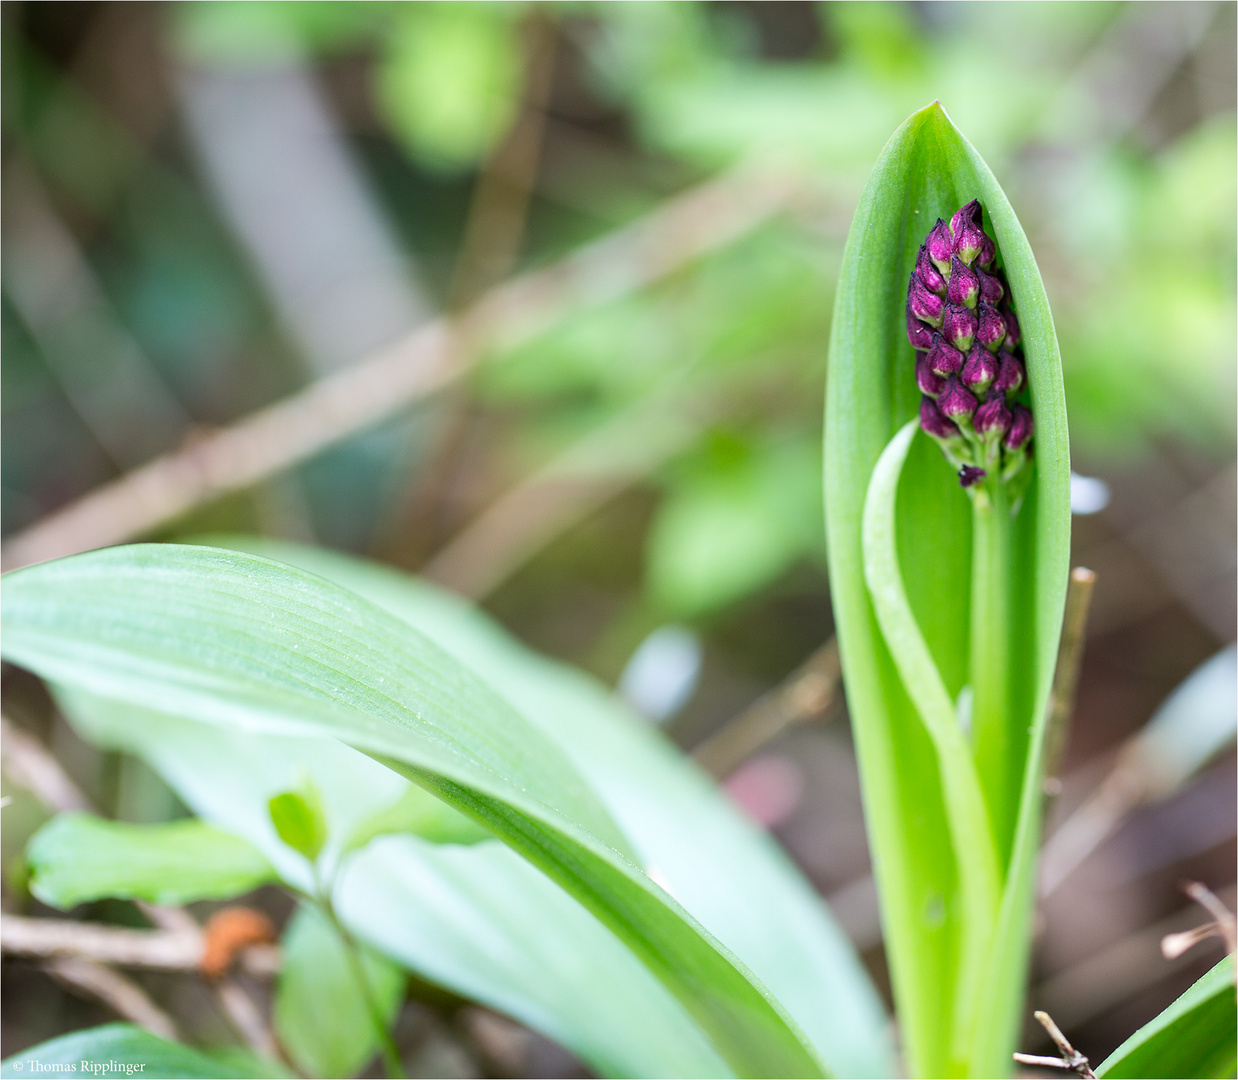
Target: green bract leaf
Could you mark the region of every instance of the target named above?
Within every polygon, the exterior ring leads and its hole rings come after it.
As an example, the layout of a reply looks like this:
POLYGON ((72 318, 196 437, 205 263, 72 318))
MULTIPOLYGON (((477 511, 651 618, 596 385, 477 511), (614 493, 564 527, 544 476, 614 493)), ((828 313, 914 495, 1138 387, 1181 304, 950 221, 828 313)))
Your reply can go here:
POLYGON ((1156 1018, 1141 1028, 1108 1057, 1096 1071, 1101 1078, 1216 1078, 1233 1076, 1238 1059, 1238 1004, 1235 997, 1234 958, 1230 955, 1220 962, 1156 1018))
POLYGON ((578 898, 632 950, 687 1008, 731 1067, 741 1075, 816 1075, 823 1066, 779 1003, 626 854, 630 844, 560 751, 464 667, 411 628, 354 595, 312 575, 259 558, 205 548, 146 545, 96 552, 15 572, 5 584, 4 655, 50 679, 120 702, 250 731, 329 736, 362 749, 475 818, 578 898))
POLYGON ((282 841, 312 862, 317 859, 326 841, 326 826, 319 798, 311 786, 304 790, 283 792, 271 798, 268 803, 268 812, 273 826, 282 841))
POLYGON ((46 904, 63 909, 105 897, 141 900, 160 905, 180 905, 200 900, 223 900, 240 895, 276 878, 275 871, 259 851, 245 840, 193 819, 162 824, 138 825, 108 821, 83 813, 67 813, 52 820, 32 838, 27 849, 31 892, 46 904))
POLYGON ((366 819, 347 840, 348 849, 361 848, 378 836, 396 833, 411 833, 435 842, 457 844, 472 844, 491 837, 490 832, 422 789, 411 786, 399 800, 366 819))
POLYGON ((295 1063, 310 1077, 343 1077, 352 1075, 376 1054, 379 1043, 375 1012, 389 1025, 400 1005, 405 977, 390 961, 365 948, 356 962, 350 961, 347 945, 328 919, 317 909, 303 903, 281 938, 282 963, 276 990, 273 1017, 280 1042, 295 1063), (363 988, 358 980, 362 974, 367 982, 363 988))
POLYGON ((130 1024, 111 1024, 76 1032, 48 1041, 9 1057, 0 1066, 0 1079, 23 1080, 30 1076, 77 1079, 82 1075, 82 1063, 89 1060, 95 1068, 87 1075, 103 1078, 131 1078, 135 1075, 179 1080, 193 1078, 208 1080, 241 1080, 252 1075, 252 1070, 235 1070, 225 1062, 198 1052, 186 1046, 170 1042, 130 1024))
POLYGON ((1059 356, 1049 307, 1031 250, 1005 195, 979 156, 936 104, 912 116, 891 138, 876 165, 855 214, 841 268, 832 333, 825 422, 825 496, 831 587, 893 982, 909 1065, 917 1075, 1004 1075, 1009 1069, 1025 980, 1033 862, 1038 839, 1042 730, 1059 637, 1069 557, 1069 455, 1059 356), (937 448, 921 438, 899 448, 881 492, 883 551, 864 551, 864 505, 883 449, 915 415, 920 401, 905 326, 906 288, 917 250, 938 217, 946 219, 972 198, 980 199, 1019 316, 1036 429, 1033 484, 1009 531, 1009 626, 1013 656, 1009 719, 1003 743, 979 777, 991 822, 967 821, 977 815, 959 748, 942 753, 953 706, 968 683, 972 515, 967 498, 937 448), (992 836, 999 896, 981 916, 979 879, 991 880, 985 830, 992 836))

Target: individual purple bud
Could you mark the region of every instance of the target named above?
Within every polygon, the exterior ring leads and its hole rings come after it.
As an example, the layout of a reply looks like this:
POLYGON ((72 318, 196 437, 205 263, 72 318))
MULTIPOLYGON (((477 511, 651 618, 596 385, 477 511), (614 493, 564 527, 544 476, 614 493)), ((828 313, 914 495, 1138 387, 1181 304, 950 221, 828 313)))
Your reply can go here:
POLYGON ((935 327, 941 327, 943 310, 945 306, 942 298, 927 288, 917 273, 913 272, 909 281, 908 296, 908 308, 916 318, 935 327))
POLYGON ((943 377, 957 373, 962 369, 964 362, 964 354, 942 339, 938 333, 933 336, 933 343, 927 357, 931 370, 936 374, 943 377))
POLYGON ((976 432, 987 441, 992 441, 1005 435, 1012 424, 1012 414, 1002 395, 995 395, 977 409, 973 421, 976 432))
POLYGON ((1017 451, 1026 447, 1032 437, 1034 429, 1033 417, 1031 411, 1022 405, 1016 403, 1011 410, 1012 418, 1009 428, 1005 435, 1003 443, 1007 450, 1017 451))
POLYGON ((993 382, 992 389, 995 394, 1012 395, 1020 390, 1025 380, 1025 375, 1022 363, 1009 352, 1003 349, 996 355, 999 365, 997 375, 993 382))
POLYGON ((952 234, 952 251, 969 267, 983 251, 986 237, 981 224, 982 213, 979 201, 974 199, 955 213, 950 224, 950 230, 952 234))
POLYGON ((942 324, 942 337, 959 350, 965 352, 970 349, 977 330, 977 315, 965 306, 946 304, 942 324))
POLYGON ((985 469, 970 465, 962 465, 959 470, 959 482, 961 487, 966 488, 973 486, 983 480, 986 475, 985 469))
POLYGON ((915 317, 908 304, 906 315, 906 323, 908 339, 914 348, 921 351, 928 351, 932 346, 935 335, 932 328, 915 317))
POLYGON ((947 440, 961 438, 961 432, 955 424, 943 416, 937 404, 931 397, 926 396, 922 398, 920 409, 920 420, 921 428, 928 434, 936 439, 947 440))
POLYGON ((953 241, 950 229, 942 219, 938 218, 936 223, 926 238, 925 246, 930 259, 943 275, 949 272, 953 250, 953 241))
POLYGON ((991 351, 996 351, 1002 344, 1006 336, 1006 325, 1002 315, 995 308, 983 303, 978 306, 976 317, 977 326, 975 334, 976 341, 991 351))
POLYGON ((999 373, 999 364, 993 354, 976 343, 969 352, 961 372, 961 380, 970 390, 982 398, 999 373))
POLYGON ((943 416, 956 423, 968 422, 977 410, 977 399, 952 375, 947 380, 945 387, 937 399, 937 405, 943 416))
POLYGON ((939 295, 945 295, 947 284, 946 279, 938 269, 929 255, 927 242, 920 247, 917 257, 915 272, 929 290, 939 295))
POLYGON ((980 289, 980 281, 976 273, 956 256, 952 256, 951 272, 946 295, 950 303, 975 309, 980 289))
POLYGON ((1002 313, 1006 328, 1005 348, 1013 350, 1021 340, 1021 328, 1013 311, 1008 306, 1002 313))
POLYGON ((923 394, 927 395, 931 398, 936 398, 944 388, 945 380, 933 371, 926 355, 918 355, 915 368, 917 386, 923 394))
POLYGON ((996 249, 994 241, 986 234, 981 233, 983 238, 980 251, 975 260, 976 264, 983 267, 990 267, 996 256, 996 249))
POLYGON ((974 268, 973 272, 978 277, 980 300, 992 306, 996 307, 1005 295, 1005 288, 999 273, 990 273, 978 268, 974 268))

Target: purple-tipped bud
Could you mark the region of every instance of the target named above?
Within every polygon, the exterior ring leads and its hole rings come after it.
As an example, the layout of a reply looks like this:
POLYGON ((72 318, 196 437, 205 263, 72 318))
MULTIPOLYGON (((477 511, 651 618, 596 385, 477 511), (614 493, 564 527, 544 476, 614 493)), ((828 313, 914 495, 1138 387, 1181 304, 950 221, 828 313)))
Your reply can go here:
POLYGON ((961 379, 965 386, 978 396, 982 398, 999 373, 999 363, 992 353, 981 347, 978 342, 970 350, 961 372, 961 379))
POLYGON ((949 272, 953 250, 953 241, 950 229, 943 220, 939 218, 927 238, 925 244, 929 257, 943 275, 949 272))
POLYGON ((944 389, 937 399, 937 405, 943 416, 957 424, 969 420, 977 410, 977 399, 952 375, 947 381, 944 389))
POLYGON ((1027 446, 1032 437, 1034 428, 1032 412, 1024 406, 1016 404, 1012 409, 1012 420, 1004 439, 1004 445, 1007 450, 1017 451, 1027 446))
POLYGON ((917 385, 922 393, 932 398, 936 398, 945 387, 945 379, 933 372, 926 355, 917 355, 915 370, 917 385))
POLYGON ((1021 340, 1021 330, 1017 319, 1012 310, 1008 306, 1002 313, 1006 326, 1006 334, 1005 347, 1012 350, 1018 345, 1021 340))
POLYGON ((951 274, 947 289, 947 299, 952 304, 975 308, 980 290, 980 281, 976 272, 961 261, 957 255, 952 257, 951 274))
POLYGON ((942 337, 960 351, 965 352, 970 349, 977 330, 977 316, 969 308, 959 305, 947 304, 944 311, 942 325, 942 337))
POLYGON ((930 327, 915 317, 908 304, 906 316, 906 322, 908 338, 914 348, 921 351, 928 351, 932 346, 935 335, 930 327))
POLYGON ((991 267, 996 255, 996 250, 994 241, 985 234, 982 233, 982 242, 980 251, 975 260, 976 264, 983 267, 991 267))
POLYGON ((986 475, 985 469, 970 465, 962 465, 959 470, 959 482, 961 487, 967 488, 980 482, 986 475))
POLYGON ((1006 325, 1002 315, 994 308, 986 304, 980 304, 976 314, 977 326, 975 337, 977 342, 992 351, 996 351, 1002 344, 1006 336, 1006 325))
POLYGON ((920 421, 922 429, 929 435, 942 440, 961 438, 961 433, 955 424, 942 415, 938 406, 931 397, 922 397, 920 409, 920 421))
POLYGON ((941 326, 943 312, 945 305, 942 298, 927 288, 917 273, 913 272, 909 281, 908 298, 908 308, 916 318, 935 327, 941 326))
POLYGON ((930 367, 935 374, 943 377, 958 373, 962 369, 964 362, 964 355, 960 351, 944 341, 940 335, 934 335, 932 347, 929 351, 927 357, 930 367))
POLYGON ((964 263, 970 266, 984 250, 986 237, 981 224, 982 211, 978 200, 973 200, 956 212, 951 221, 950 228, 953 237, 952 250, 964 263))
POLYGON ((1011 426, 1012 414, 1002 395, 996 395, 977 408, 973 422, 976 432, 988 442, 1005 435, 1011 426))
POLYGON ((1025 379, 1022 363, 1008 351, 1002 350, 996 355, 999 363, 998 372, 993 384, 992 389, 995 394, 1013 395, 1021 389, 1025 379))
POLYGON ((915 271, 925 286, 931 291, 939 295, 944 295, 946 290, 946 279, 938 269, 929 256, 927 243, 922 245, 918 252, 915 271))
POLYGON ((977 267, 974 271, 979 281, 980 300, 995 308, 1005 295, 1005 288, 999 273, 989 273, 977 267))

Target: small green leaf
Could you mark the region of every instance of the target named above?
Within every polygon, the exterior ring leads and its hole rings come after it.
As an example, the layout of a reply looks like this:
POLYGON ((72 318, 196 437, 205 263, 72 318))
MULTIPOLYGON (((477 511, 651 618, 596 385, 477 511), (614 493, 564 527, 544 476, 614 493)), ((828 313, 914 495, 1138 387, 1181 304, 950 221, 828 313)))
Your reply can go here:
POLYGON ((104 897, 140 900, 162 905, 180 905, 200 900, 220 900, 238 896, 276 878, 275 871, 259 851, 244 840, 195 819, 152 825, 137 825, 108 821, 81 812, 59 815, 32 838, 27 850, 31 892, 45 903, 63 910, 104 897))
POLYGON ((1130 1037, 1098 1067, 1097 1076, 1104 1078, 1213 1078, 1232 1077, 1238 1064, 1238 1004, 1235 997, 1234 958, 1228 955, 1160 1014, 1130 1037))
POLYGON ((278 835, 283 842, 312 861, 316 860, 326 842, 327 830, 320 800, 312 787, 308 786, 301 791, 288 791, 272 797, 268 803, 268 810, 271 821, 278 835))
POLYGON ((320 1077, 351 1077, 377 1053, 380 1034, 376 1028, 376 1013, 388 1027, 398 1010, 403 994, 404 976, 394 964, 367 948, 360 949, 350 961, 349 946, 320 910, 303 903, 281 937, 282 962, 274 1004, 274 1023, 281 1043, 304 1074, 320 1077), (361 976, 367 981, 364 987, 358 982, 361 976))
POLYGON ((13 1055, 0 1064, 0 1079, 5 1080, 26 1080, 31 1076, 78 1079, 83 1075, 102 1078, 131 1078, 138 1076, 175 1080, 235 1080, 252 1076, 252 1071, 237 1071, 224 1061, 199 1052, 181 1044, 170 1042, 130 1024, 110 1024, 65 1035, 13 1055), (83 1062, 90 1062, 91 1070, 83 1074, 83 1062))

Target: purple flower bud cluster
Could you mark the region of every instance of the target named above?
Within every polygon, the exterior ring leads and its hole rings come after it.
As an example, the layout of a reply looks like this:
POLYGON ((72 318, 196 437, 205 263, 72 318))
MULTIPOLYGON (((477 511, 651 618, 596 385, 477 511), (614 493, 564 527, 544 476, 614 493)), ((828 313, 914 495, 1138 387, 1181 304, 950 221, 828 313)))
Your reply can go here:
POLYGON ((984 231, 980 202, 973 200, 954 213, 949 225, 939 218, 919 250, 909 284, 906 310, 908 338, 917 352, 915 376, 921 395, 920 427, 937 442, 958 474, 963 488, 974 488, 991 475, 1001 483, 1012 479, 1030 461, 1033 421, 1030 409, 1016 399, 1026 386, 1025 367, 1017 352, 1021 339, 1019 324, 1011 307, 1009 290, 1000 269, 995 266, 996 244, 984 231))

